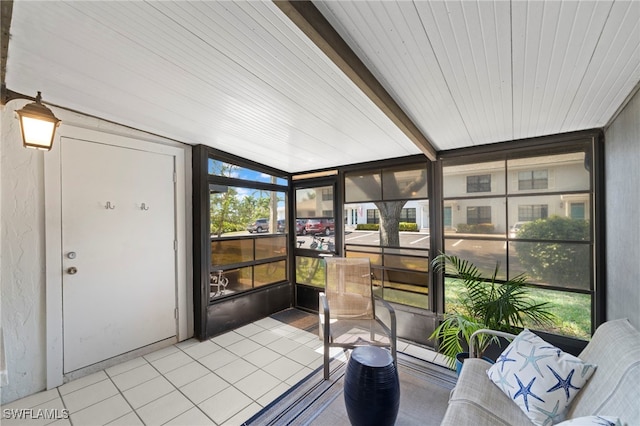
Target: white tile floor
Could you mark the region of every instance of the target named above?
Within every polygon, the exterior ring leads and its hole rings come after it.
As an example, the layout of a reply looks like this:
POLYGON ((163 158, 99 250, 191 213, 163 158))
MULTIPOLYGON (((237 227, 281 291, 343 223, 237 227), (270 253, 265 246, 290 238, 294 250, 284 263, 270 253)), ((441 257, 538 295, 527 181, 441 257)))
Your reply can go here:
MULTIPOLYGON (((114 425, 240 425, 322 364, 322 344, 316 335, 269 317, 203 342, 191 339, 70 382, 52 390, 41 392, 2 406, 2 425, 114 425), (42 409, 58 415, 57 421, 44 415, 42 409), (30 420, 12 418, 8 413, 20 413, 30 420)), ((442 363, 441 356, 424 348, 398 341, 398 350, 432 362, 442 363)))

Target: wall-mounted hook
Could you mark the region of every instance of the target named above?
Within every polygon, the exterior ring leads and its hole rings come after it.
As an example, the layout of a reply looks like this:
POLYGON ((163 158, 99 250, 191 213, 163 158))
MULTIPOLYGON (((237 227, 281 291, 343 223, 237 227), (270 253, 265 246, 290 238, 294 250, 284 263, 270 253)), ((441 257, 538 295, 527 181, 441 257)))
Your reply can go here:
POLYGON ((105 209, 115 209, 115 205, 112 205, 110 201, 107 201, 105 207, 105 209))
POLYGON ((140 209, 145 211, 149 210, 149 206, 148 206, 144 203, 142 203, 140 207, 140 209))

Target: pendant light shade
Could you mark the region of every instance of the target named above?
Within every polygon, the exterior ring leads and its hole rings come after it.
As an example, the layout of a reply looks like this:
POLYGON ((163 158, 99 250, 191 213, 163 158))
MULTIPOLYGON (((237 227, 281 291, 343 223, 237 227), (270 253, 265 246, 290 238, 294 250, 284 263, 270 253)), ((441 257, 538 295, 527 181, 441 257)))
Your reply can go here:
POLYGON ((20 125, 23 142, 23 146, 33 148, 45 150, 51 150, 56 129, 61 121, 56 118, 52 111, 41 103, 41 92, 38 92, 36 97, 35 102, 25 105, 22 109, 16 112, 19 118, 20 125))

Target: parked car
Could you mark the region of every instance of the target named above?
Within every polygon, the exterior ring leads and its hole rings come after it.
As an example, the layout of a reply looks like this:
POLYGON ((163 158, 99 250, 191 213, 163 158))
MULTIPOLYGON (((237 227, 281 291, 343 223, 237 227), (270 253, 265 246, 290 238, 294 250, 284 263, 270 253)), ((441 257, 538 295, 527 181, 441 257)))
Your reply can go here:
POLYGON ((509 238, 517 238, 518 236, 517 234, 524 224, 528 223, 527 221, 523 221, 521 222, 517 222, 513 224, 509 231, 509 238))
POLYGON ((281 219, 277 221, 277 232, 280 233, 285 233, 285 228, 286 224, 285 220, 281 219))
POLYGON ((257 233, 264 232, 268 232, 269 230, 269 224, 268 219, 264 218, 265 219, 258 219, 247 227, 247 231, 250 233, 256 232, 257 233))
POLYGON ((324 233, 325 235, 329 235, 334 232, 334 219, 308 219, 305 225, 304 234, 315 234, 324 233))
POLYGON ((297 219, 296 222, 296 235, 301 235, 305 234, 305 232, 306 220, 302 219, 297 219))

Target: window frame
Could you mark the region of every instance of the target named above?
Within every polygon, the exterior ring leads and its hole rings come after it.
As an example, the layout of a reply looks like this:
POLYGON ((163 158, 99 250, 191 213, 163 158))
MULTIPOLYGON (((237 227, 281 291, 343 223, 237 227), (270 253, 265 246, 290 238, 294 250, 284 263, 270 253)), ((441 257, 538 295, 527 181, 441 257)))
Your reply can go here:
MULTIPOLYGON (((437 166, 438 190, 442 193, 439 214, 444 217, 444 205, 451 206, 453 198, 465 198, 460 196, 445 198, 443 192, 443 167, 451 165, 461 166, 467 164, 489 162, 499 160, 517 159, 582 151, 586 152, 585 167, 590 171, 589 190, 574 191, 578 195, 587 192, 592 205, 584 207, 589 210, 591 236, 588 243, 591 260, 590 282, 591 306, 591 333, 605 320, 604 284, 606 276, 604 266, 605 224, 603 218, 605 209, 604 202, 604 137, 600 129, 594 129, 533 139, 516 140, 443 152, 439 153, 437 166)), ((567 336, 548 334, 551 340, 562 347, 575 349, 572 353, 578 353, 587 342, 567 336)), ((438 315, 444 315, 444 274, 435 272, 434 280, 441 289, 438 304, 438 315)), ((535 189, 526 190, 527 194, 514 193, 505 188, 506 195, 511 198, 530 195, 539 191, 535 189)), ((444 226, 437 230, 442 233, 436 246, 437 251, 444 251, 444 226)), ((580 293, 580 290, 564 289, 567 291, 580 293)), ((487 195, 467 198, 478 198, 491 197, 487 195)), ((572 195, 572 191, 564 191, 561 193, 572 195)), ((546 175, 549 183, 550 176, 546 175)))

